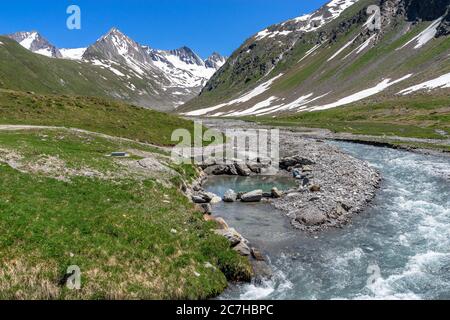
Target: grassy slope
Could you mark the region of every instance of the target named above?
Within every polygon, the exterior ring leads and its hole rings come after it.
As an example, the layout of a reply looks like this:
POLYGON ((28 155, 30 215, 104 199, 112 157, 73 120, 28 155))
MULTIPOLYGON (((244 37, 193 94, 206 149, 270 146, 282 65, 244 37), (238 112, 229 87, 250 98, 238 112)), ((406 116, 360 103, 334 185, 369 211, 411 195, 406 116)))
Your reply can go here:
POLYGON ((118 71, 128 75, 126 78, 119 75, 108 69, 85 62, 51 58, 30 52, 14 41, 8 38, 0 36, 0 88, 21 91, 31 91, 42 94, 63 94, 102 97, 112 98, 149 107, 153 106, 152 102, 158 106, 171 99, 164 92, 154 93, 154 83, 150 80, 136 76, 128 70, 118 65, 113 66, 118 71))
MULTIPOLYGON (((0 162, 0 283, 0 299, 77 299, 108 298, 121 299, 140 298, 144 299, 165 298, 206 298, 220 293, 227 285, 226 278, 247 277, 250 271, 247 260, 239 257, 229 249, 227 241, 211 233, 212 224, 204 221, 178 189, 177 182, 180 178, 188 180, 194 175, 191 167, 175 168, 183 174, 169 185, 163 185, 157 180, 149 178, 136 180, 131 176, 118 177, 110 180, 82 177, 72 177, 70 182, 60 181, 41 174, 22 173, 0 162), (82 272, 82 290, 71 291, 58 283, 70 265, 78 265, 82 272), (215 268, 206 267, 209 261, 215 268)), ((154 151, 134 143, 116 142, 84 134, 72 134, 66 131, 54 130, 43 131, 38 130, 22 132, 0 132, 0 149, 13 150, 23 155, 24 160, 33 163, 44 154, 48 156, 58 156, 71 168, 87 167, 102 172, 122 172, 114 160, 104 156, 110 152, 129 148, 154 151)))
POLYGON ((0 88, 0 124, 15 124, 38 125, 73 127, 120 137, 128 138, 158 145, 174 145, 170 138, 174 129, 185 128, 193 132, 193 123, 171 115, 137 107, 132 107, 124 103, 111 101, 106 99, 90 97, 43 95, 1 90, 0 88))
MULTIPOLYGON (((246 40, 232 55, 228 60, 226 65, 211 78, 209 82, 217 85, 212 91, 204 90, 200 95, 186 103, 178 109, 183 112, 213 106, 228 101, 254 88, 263 77, 269 79, 281 73, 286 75, 272 86, 271 92, 275 94, 295 88, 313 75, 334 52, 324 44, 322 49, 317 51, 318 56, 312 55, 300 64, 297 62, 316 44, 318 37, 318 32, 304 34, 294 47, 282 46, 283 50, 273 43, 273 38, 267 38, 256 41, 253 37, 246 40), (268 71, 266 67, 276 58, 282 54, 283 58, 268 75, 261 70, 268 71), (248 47, 251 47, 252 53, 247 55, 248 47)), ((319 29, 320 31, 327 32, 339 26, 341 22, 351 19, 370 4, 378 3, 378 0, 361 0, 341 14, 339 18, 319 29)), ((341 38, 339 43, 334 44, 334 48, 339 49, 346 42, 341 38)), ((350 32, 355 31, 355 26, 350 32)))
POLYGON ((53 59, 30 52, 11 39, 0 37, 0 58, 0 88, 26 91, 34 91, 39 93, 48 94, 54 93, 61 94, 71 94, 101 96, 108 96, 102 85, 107 83, 112 93, 115 91, 120 92, 122 85, 119 78, 110 71, 99 67, 92 66, 82 62, 60 59, 53 59), (60 81, 64 78, 64 82, 60 81))

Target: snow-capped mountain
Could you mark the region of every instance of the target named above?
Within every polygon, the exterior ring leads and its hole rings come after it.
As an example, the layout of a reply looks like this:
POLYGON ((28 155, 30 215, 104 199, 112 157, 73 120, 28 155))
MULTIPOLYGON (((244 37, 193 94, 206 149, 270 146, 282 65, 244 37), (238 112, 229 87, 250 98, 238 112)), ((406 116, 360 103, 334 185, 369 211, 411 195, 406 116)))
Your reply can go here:
MULTIPOLYGON (((167 107, 167 101, 171 100, 169 107, 176 107, 199 93, 201 89, 211 76, 217 71, 216 67, 208 65, 194 52, 189 47, 184 47, 174 50, 158 50, 140 44, 130 38, 117 29, 113 28, 85 51, 82 57, 84 61, 113 70, 118 76, 124 78, 133 88, 149 95, 154 91, 167 107), (145 86, 141 86, 144 80, 145 86)), ((153 107, 162 105, 156 100, 151 103, 153 107)))
POLYGON ((220 53, 215 52, 205 61, 205 65, 209 68, 219 69, 225 64, 226 60, 227 59, 219 54, 220 53))
POLYGON ((113 91, 107 89, 109 95, 139 104, 144 106, 162 110, 170 110, 177 107, 198 94, 205 84, 224 63, 226 59, 215 52, 209 59, 203 60, 187 46, 173 50, 159 50, 140 44, 124 34, 116 28, 112 28, 109 32, 96 41, 93 45, 86 48, 66 49, 58 49, 36 32, 20 33, 9 36, 30 51, 52 57, 73 60, 78 60, 111 72, 126 89, 113 91))
POLYGON ((272 116, 322 110, 344 106, 349 104, 400 99, 405 96, 418 94, 441 95, 450 94, 450 51, 449 47, 450 23, 450 0, 333 0, 314 12, 267 28, 250 38, 228 58, 226 63, 207 83, 199 96, 179 108, 178 112, 191 116, 272 116), (368 13, 368 7, 375 4, 380 8, 381 30, 371 30, 368 26, 372 17, 368 13))
POLYGON ((35 53, 43 55, 49 57, 58 58, 62 58, 62 55, 60 51, 41 35, 35 31, 29 32, 19 32, 12 34, 8 35, 8 37, 18 42, 25 48, 35 53))

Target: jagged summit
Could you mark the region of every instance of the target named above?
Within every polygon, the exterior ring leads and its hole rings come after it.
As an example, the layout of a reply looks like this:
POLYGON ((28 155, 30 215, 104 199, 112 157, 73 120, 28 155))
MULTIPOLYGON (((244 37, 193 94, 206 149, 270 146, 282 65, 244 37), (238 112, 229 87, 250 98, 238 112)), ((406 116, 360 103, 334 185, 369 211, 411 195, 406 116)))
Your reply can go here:
POLYGON ((205 60, 205 65, 209 68, 219 69, 224 65, 226 61, 226 57, 225 57, 220 54, 216 52, 213 52, 212 55, 205 60))
POLYGON ((193 50, 186 46, 184 46, 178 49, 172 50, 169 50, 171 54, 176 56, 182 61, 187 64, 193 64, 201 66, 205 65, 204 64, 204 62, 193 50))
POLYGON ((114 27, 87 49, 83 56, 83 59, 88 60, 100 60, 105 59, 120 62, 129 58, 139 61, 141 63, 151 63, 147 53, 147 49, 142 46, 120 31, 118 28, 114 27))
POLYGON ((8 35, 7 36, 21 44, 23 47, 33 52, 49 57, 58 58, 62 58, 61 52, 46 39, 42 35, 36 31, 24 31, 22 32, 18 32, 8 35))

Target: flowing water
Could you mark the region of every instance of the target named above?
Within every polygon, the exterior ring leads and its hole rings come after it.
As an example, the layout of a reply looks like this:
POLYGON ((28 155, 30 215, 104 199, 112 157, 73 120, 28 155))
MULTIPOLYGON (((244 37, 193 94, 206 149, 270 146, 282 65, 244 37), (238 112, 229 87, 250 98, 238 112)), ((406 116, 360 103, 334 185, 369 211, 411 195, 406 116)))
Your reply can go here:
MULTIPOLYGON (((263 283, 231 286, 220 298, 227 299, 450 299, 450 158, 429 156, 390 149, 346 143, 335 143, 341 148, 357 158, 367 161, 381 172, 384 180, 376 199, 370 208, 354 218, 351 225, 316 235, 311 235, 292 229, 287 218, 267 204, 220 204, 214 207, 215 215, 221 216, 267 255, 274 274, 272 279, 263 283)), ((229 180, 223 178, 210 181, 206 188, 219 194, 230 188, 238 191, 259 188, 259 181, 250 182, 253 178, 229 180)), ((290 182, 273 180, 282 189, 290 182)))

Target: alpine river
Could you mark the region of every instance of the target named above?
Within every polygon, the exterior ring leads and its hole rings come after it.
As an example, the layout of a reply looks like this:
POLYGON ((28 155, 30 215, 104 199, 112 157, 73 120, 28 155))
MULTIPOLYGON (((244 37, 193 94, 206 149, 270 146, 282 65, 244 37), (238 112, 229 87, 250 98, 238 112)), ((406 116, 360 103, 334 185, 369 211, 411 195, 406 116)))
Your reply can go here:
MULTIPOLYGON (((355 157, 367 161, 381 172, 383 179, 380 191, 372 205, 345 227, 313 235, 294 230, 285 216, 267 204, 248 205, 239 203, 231 204, 222 203, 214 207, 214 214, 225 218, 230 225, 235 228, 266 254, 274 273, 272 279, 264 282, 231 286, 220 298, 225 299, 450 299, 450 157, 429 156, 385 148, 340 142, 334 144, 355 157)), ((254 180, 254 186, 249 186, 249 178, 240 180, 222 178, 208 182, 207 189, 221 195, 230 188, 240 191, 240 182, 243 189, 257 188, 260 181, 254 180)), ((279 181, 272 184, 282 187, 287 181, 279 181)))

